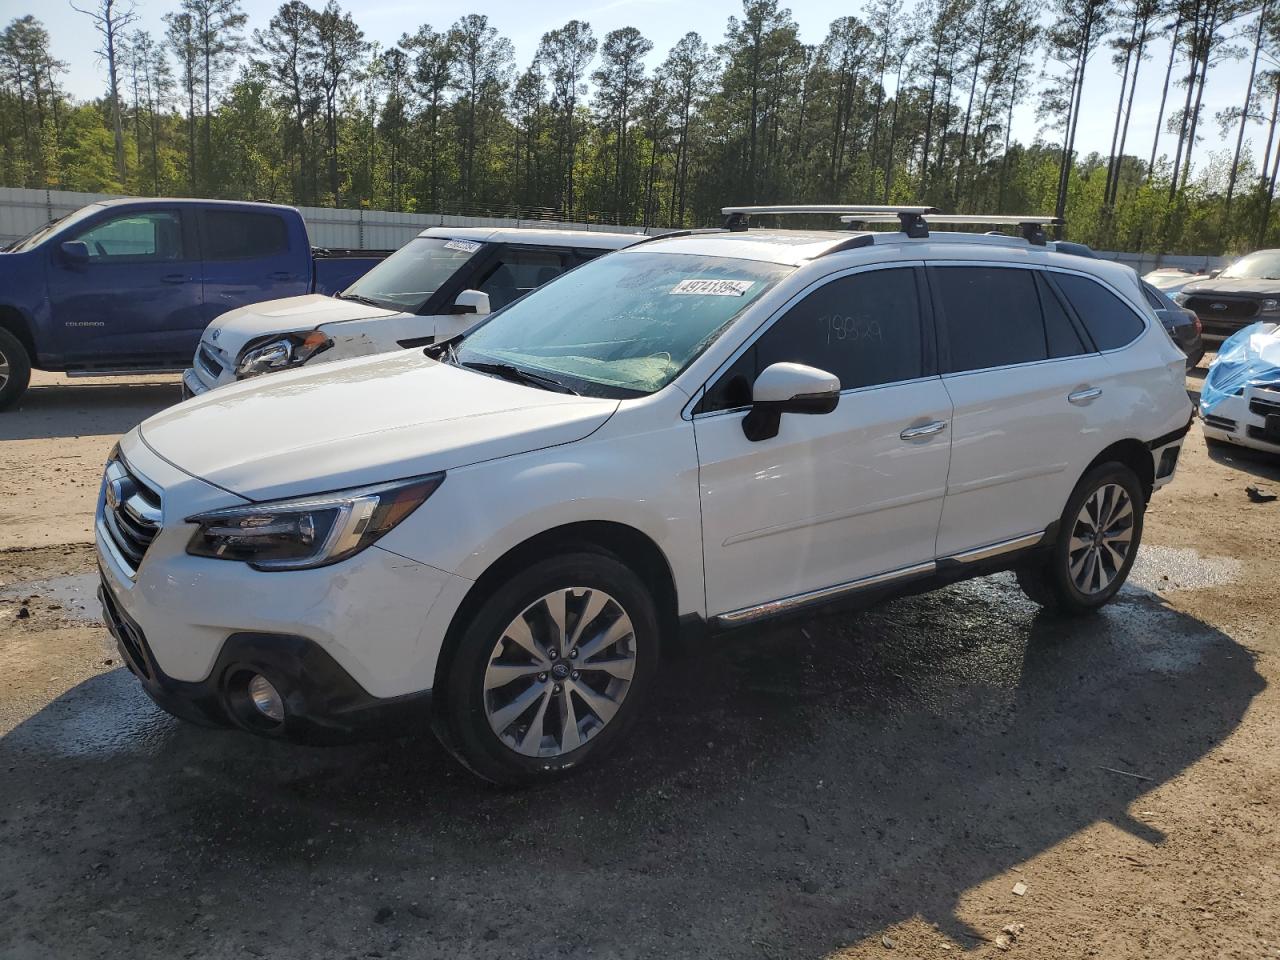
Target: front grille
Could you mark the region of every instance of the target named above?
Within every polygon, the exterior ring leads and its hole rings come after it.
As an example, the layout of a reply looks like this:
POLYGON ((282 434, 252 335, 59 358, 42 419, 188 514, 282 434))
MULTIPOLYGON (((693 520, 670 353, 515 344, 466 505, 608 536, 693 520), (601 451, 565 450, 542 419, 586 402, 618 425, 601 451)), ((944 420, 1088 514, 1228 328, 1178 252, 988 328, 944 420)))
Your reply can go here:
POLYGON ((1233 419, 1210 414, 1204 415, 1203 419, 1206 425, 1230 432, 1234 432, 1237 427, 1237 421, 1233 419))
POLYGON ((221 364, 207 348, 202 345, 197 352, 197 361, 204 370, 216 379, 220 377, 223 371, 223 367, 221 364))
POLYGON ((1260 416, 1275 415, 1280 414, 1280 402, 1266 400, 1256 396, 1250 401, 1249 408, 1251 412, 1260 416))
POLYGON ((1235 320, 1248 319, 1257 315, 1260 305, 1254 300, 1204 295, 1189 296, 1184 305, 1205 320, 1235 320))
POLYGON ((100 593, 104 614, 110 632, 117 640, 126 659, 126 665, 134 672, 144 679, 153 679, 149 659, 144 653, 146 642, 141 630, 122 614, 109 588, 104 581, 100 593))
POLYGON ((159 494, 130 472, 123 460, 113 459, 107 463, 101 519, 107 535, 131 573, 136 571, 150 545, 160 530, 161 520, 161 500, 159 494))

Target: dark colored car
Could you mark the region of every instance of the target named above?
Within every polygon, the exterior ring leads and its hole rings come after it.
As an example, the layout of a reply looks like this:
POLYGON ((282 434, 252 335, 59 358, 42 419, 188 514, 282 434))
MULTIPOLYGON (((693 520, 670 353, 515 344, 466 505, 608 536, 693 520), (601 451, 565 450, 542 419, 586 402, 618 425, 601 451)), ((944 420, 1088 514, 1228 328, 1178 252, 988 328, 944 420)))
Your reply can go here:
POLYGON ((1187 357, 1187 369, 1194 369, 1206 353, 1202 335, 1202 323, 1195 312, 1179 305, 1163 292, 1148 282, 1142 280, 1142 285, 1146 298, 1164 327, 1174 341, 1187 357))
POLYGON ((1176 295, 1176 302, 1195 312, 1202 322, 1204 335, 1213 339, 1223 339, 1260 320, 1280 322, 1280 248, 1249 253, 1209 279, 1189 284, 1176 295))
POLYGON ((0 250, 0 410, 17 401, 25 389, 32 369, 63 372, 71 376, 182 371, 210 321, 228 311, 251 303, 314 292, 328 293, 344 289, 386 256, 388 251, 333 251, 312 249, 302 215, 292 207, 258 203, 173 199, 120 199, 93 203, 0 250))

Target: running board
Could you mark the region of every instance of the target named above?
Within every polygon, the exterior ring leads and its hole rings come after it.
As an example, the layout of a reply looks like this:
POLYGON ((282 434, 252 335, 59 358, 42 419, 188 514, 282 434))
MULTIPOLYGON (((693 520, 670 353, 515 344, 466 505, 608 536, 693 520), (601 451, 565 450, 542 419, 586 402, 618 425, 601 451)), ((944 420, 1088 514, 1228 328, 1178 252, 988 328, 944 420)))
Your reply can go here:
POLYGON ((736 610, 713 617, 710 623, 717 628, 738 627, 791 612, 809 606, 835 600, 871 589, 931 575, 942 566, 975 563, 1036 546, 1046 538, 1047 530, 964 551, 933 561, 902 568, 736 610))
POLYGON ((82 369, 63 371, 64 375, 70 378, 116 377, 131 377, 157 375, 182 374, 186 369, 181 367, 169 368, 112 369, 90 370, 82 369))

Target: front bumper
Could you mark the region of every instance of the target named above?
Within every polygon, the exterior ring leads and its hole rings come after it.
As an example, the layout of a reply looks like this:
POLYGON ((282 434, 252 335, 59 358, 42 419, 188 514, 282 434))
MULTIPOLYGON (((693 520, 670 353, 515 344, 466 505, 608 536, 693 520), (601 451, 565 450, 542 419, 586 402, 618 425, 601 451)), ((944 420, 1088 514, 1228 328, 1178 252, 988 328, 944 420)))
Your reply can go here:
POLYGON ((1201 413, 1204 433, 1206 437, 1280 455, 1280 388, 1269 388, 1247 383, 1239 395, 1226 396, 1201 413))
POLYGON ((228 636, 208 677, 200 681, 180 681, 169 676, 160 668, 143 629, 122 611, 104 576, 99 592, 106 623, 128 668, 140 681, 146 693, 161 707, 178 718, 209 726, 237 726, 256 734, 312 744, 332 744, 382 736, 399 736, 427 732, 431 718, 431 690, 387 699, 370 696, 320 645, 304 637, 278 634, 235 633, 228 636), (265 676, 280 693, 285 703, 284 721, 273 722, 255 710, 246 694, 248 680, 255 675, 265 676))

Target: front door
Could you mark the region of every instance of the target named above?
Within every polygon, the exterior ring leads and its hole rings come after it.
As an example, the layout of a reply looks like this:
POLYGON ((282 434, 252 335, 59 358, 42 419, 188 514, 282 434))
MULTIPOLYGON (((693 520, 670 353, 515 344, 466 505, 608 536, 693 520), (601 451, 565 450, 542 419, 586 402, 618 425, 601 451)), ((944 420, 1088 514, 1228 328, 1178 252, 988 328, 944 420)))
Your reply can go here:
POLYGON ((707 610, 712 617, 879 575, 931 564, 948 471, 951 405, 935 367, 932 338, 922 312, 923 271, 909 266, 855 271, 827 281, 803 295, 713 382, 693 418, 699 457, 707 610), (837 375, 843 390, 836 411, 822 415, 783 415, 778 436, 755 443, 741 429, 752 381, 766 366, 783 361, 803 363, 837 375))
POLYGON ((180 367, 189 361, 194 345, 188 331, 200 325, 203 300, 199 257, 183 212, 177 209, 108 212, 60 239, 83 241, 88 248, 89 262, 73 262, 62 253, 59 242, 51 245, 49 268, 50 313, 60 336, 65 363, 74 368, 180 367))

